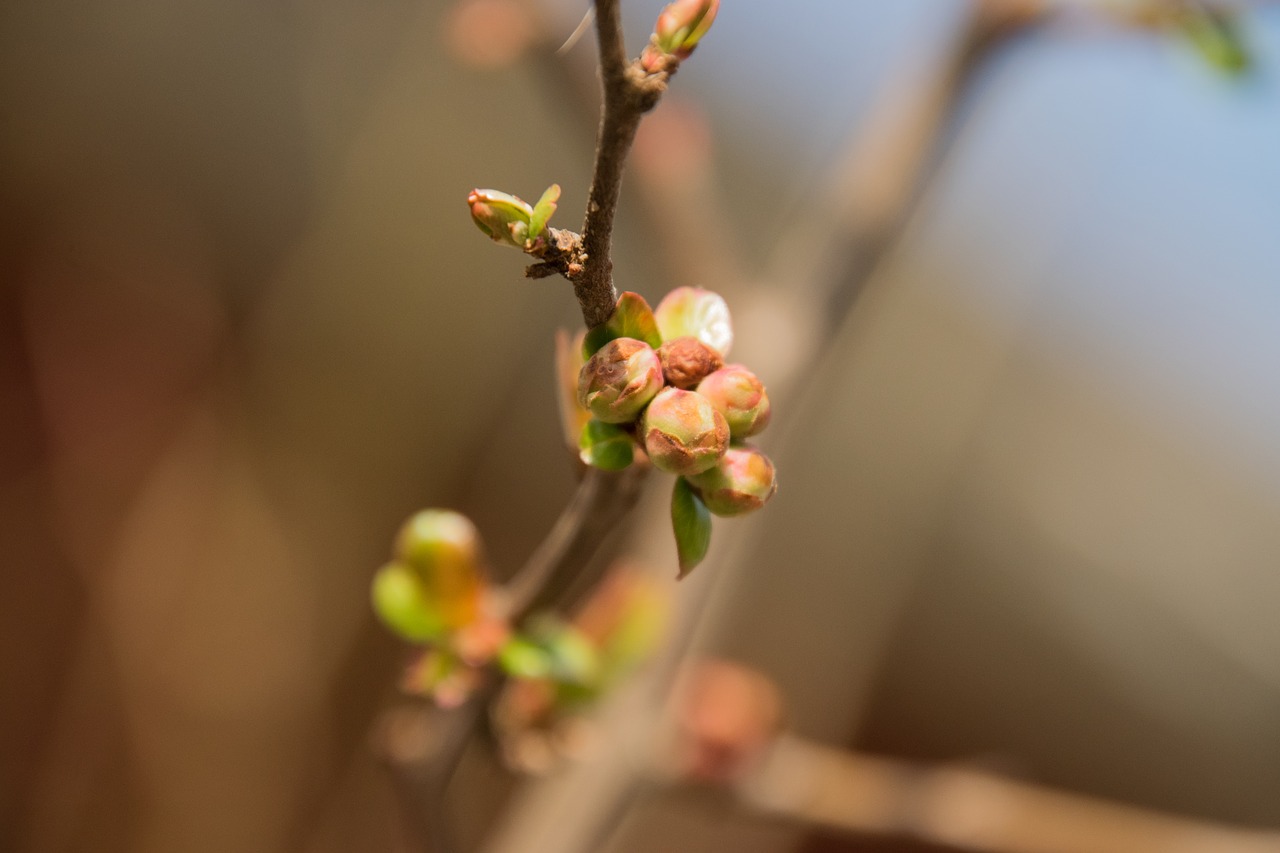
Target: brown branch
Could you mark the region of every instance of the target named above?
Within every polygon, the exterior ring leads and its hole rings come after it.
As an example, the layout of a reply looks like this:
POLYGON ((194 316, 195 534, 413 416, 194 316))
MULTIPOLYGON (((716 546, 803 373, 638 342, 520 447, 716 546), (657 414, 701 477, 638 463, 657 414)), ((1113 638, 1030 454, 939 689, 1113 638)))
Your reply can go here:
POLYGON ((581 272, 570 277, 588 329, 603 324, 611 316, 617 297, 612 276, 611 240, 625 162, 643 114, 654 107, 665 88, 669 72, 646 74, 638 65, 627 62, 618 0, 596 0, 596 24, 601 72, 603 102, 593 174, 581 242, 581 272))

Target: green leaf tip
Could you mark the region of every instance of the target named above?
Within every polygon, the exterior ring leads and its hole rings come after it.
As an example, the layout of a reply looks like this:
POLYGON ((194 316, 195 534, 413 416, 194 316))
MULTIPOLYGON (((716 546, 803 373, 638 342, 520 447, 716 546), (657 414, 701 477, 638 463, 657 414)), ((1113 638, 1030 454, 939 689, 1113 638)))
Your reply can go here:
POLYGON ((552 184, 542 195, 533 208, 528 227, 528 239, 535 242, 542 234, 547 223, 557 208, 557 204, 562 190, 558 184, 552 184))
POLYGON ((711 517, 707 508, 684 477, 677 477, 673 492, 671 514, 679 563, 679 578, 683 579, 704 559, 710 544, 711 530, 711 517))

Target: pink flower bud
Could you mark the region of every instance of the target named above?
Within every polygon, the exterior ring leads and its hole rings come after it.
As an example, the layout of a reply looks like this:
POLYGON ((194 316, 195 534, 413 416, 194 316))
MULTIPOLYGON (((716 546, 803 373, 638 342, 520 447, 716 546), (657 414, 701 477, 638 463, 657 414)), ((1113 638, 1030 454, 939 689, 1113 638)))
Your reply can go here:
POLYGON ((724 299, 714 292, 700 288, 680 287, 669 292, 653 312, 661 337, 665 341, 687 336, 694 337, 716 350, 723 356, 727 355, 734 339, 729 311, 724 299))
POLYGON ((662 366, 657 353, 645 343, 636 339, 623 337, 615 339, 606 344, 589 359, 579 374, 578 393, 579 402, 599 420, 608 423, 627 423, 635 420, 663 386, 662 366))
POLYGON ((692 390, 706 377, 723 366, 723 359, 720 353, 695 338, 686 336, 667 341, 657 350, 666 382, 674 387, 686 390, 692 390))
POLYGON ((695 474, 714 466, 728 448, 729 430, 724 417, 704 398, 694 392, 667 387, 660 391, 645 411, 641 432, 646 450, 655 466, 664 471, 680 475, 695 474))
POLYGON ((755 449, 745 448, 729 448, 722 458, 708 470, 686 479, 698 492, 707 508, 714 514, 725 517, 741 515, 761 508, 776 492, 775 469, 767 456, 755 449))
POLYGON ((697 392, 707 398, 716 409, 724 415, 731 432, 731 438, 737 441, 760 432, 768 425, 771 415, 771 406, 763 383, 750 371, 740 364, 726 366, 710 374, 697 385, 697 392))

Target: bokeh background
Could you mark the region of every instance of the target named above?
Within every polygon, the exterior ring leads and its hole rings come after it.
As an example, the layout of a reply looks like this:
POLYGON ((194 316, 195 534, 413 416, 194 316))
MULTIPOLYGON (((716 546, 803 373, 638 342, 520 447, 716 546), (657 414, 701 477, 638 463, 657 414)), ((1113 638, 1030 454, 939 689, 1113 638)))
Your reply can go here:
MULTIPOLYGON (((516 55, 528 34, 506 24, 477 40, 489 18, 446 2, 17 1, 0 9, 0 530, 4 567, 0 601, 0 848, 18 851, 392 851, 394 804, 367 744, 370 723, 393 698, 403 649, 372 621, 366 587, 401 519, 423 505, 455 506, 477 521, 498 575, 513 572, 550 524, 574 484, 553 407, 552 330, 578 319, 568 287, 521 279, 522 258, 488 245, 468 221, 462 199, 476 185, 533 197, 554 180, 565 188, 559 223, 572 228, 585 201, 594 120, 573 80, 591 59, 589 37, 559 62, 516 55)), ((1082 21, 1012 40, 980 70, 906 227, 838 327, 766 444, 780 468, 781 491, 767 512, 717 528, 756 543, 719 571, 699 646, 759 667, 783 688, 792 729, 825 742, 926 761, 973 761, 1063 788, 1217 821, 1280 827, 1280 150, 1280 10, 1263 5, 1245 16, 1256 68, 1237 81, 1211 71, 1177 40, 1082 21)), ((801 5, 727 0, 714 30, 654 117, 694 122, 703 184, 717 192, 706 227, 747 272, 764 268, 789 224, 804 218, 887 86, 941 48, 965 5, 955 0, 812 0, 801 5)), ((642 803, 622 816, 611 850, 881 850, 878 839, 839 841, 670 798, 642 803)), ((662 208, 628 185, 618 235, 618 284, 655 300, 672 286, 705 282, 696 257, 662 258, 662 208)), ((782 277, 767 308, 741 319, 739 333, 767 338, 781 364, 820 323, 782 277)), ((527 26, 567 37, 586 4, 545 3, 527 26)), ((637 50, 660 4, 628 2, 628 38, 637 50)), ((476 770, 455 799, 477 824, 487 820, 467 789, 505 786, 476 770)))

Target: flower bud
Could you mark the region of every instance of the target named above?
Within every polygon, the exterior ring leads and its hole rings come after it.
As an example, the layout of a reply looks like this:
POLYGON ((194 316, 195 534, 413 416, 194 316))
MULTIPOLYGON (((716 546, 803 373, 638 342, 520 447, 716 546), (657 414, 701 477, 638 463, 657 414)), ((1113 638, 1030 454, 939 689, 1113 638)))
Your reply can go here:
POLYGON ((665 342, 657 351, 662 367, 663 374, 668 384, 680 389, 691 390, 706 377, 723 366, 723 358, 720 353, 695 338, 686 336, 665 342))
POLYGON ((729 426, 732 440, 738 441, 762 431, 770 421, 771 406, 763 383, 750 371, 741 365, 734 364, 722 368, 710 374, 697 385, 697 392, 708 399, 711 403, 725 418, 729 426))
POLYGON ((418 512, 404 524, 397 537, 395 551, 397 558, 415 572, 428 599, 439 612, 447 628, 454 629, 470 623, 477 618, 484 581, 480 565, 479 537, 474 526, 465 516, 453 511, 431 509, 418 512))
POLYGON ((733 338, 733 333, 729 311, 724 299, 712 291, 691 287, 679 287, 668 293, 659 304, 654 313, 660 334, 665 342, 687 336, 696 338, 724 356, 728 354, 733 338))
POLYGON ((518 197, 494 190, 473 189, 467 198, 473 220, 484 233, 496 242, 507 244, 523 250, 530 238, 529 225, 534 213, 533 207, 518 197))
POLYGON ((718 10, 719 0, 677 0, 665 7, 660 14, 655 25, 655 29, 650 42, 656 50, 682 60, 689 56, 713 23, 718 10))
POLYGON ((712 513, 724 517, 737 516, 759 509, 772 497, 776 490, 775 469, 767 456, 753 448, 730 448, 716 464, 702 473, 687 478, 712 513))
POLYGON ((653 400, 645 411, 642 427, 642 435, 646 450, 655 466, 664 471, 680 475, 694 474, 711 468, 724 454, 728 446, 729 430, 724 417, 704 398, 694 392, 665 387, 653 400))
POLYGON ((598 420, 608 423, 627 423, 635 420, 663 386, 662 364, 657 354, 649 345, 636 339, 623 337, 608 342, 589 359, 579 374, 578 400, 598 420))

